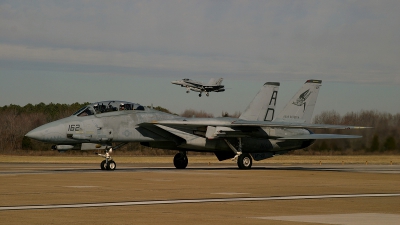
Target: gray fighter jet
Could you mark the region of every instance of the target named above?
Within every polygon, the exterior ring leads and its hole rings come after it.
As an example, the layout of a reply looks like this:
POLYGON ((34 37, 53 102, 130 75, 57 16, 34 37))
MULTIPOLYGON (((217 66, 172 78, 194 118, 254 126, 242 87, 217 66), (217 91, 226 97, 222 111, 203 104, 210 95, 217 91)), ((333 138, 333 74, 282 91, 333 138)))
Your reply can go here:
POLYGON ((221 85, 223 78, 219 78, 217 81, 215 78, 211 78, 208 83, 209 84, 204 84, 200 82, 186 78, 184 79, 170 82, 173 84, 179 85, 182 87, 186 87, 187 91, 185 92, 189 94, 190 90, 197 92, 200 92, 198 97, 201 97, 203 92, 205 92, 207 97, 209 96, 209 92, 225 92, 224 85, 221 85))
POLYGON ((116 164, 110 155, 115 150, 130 142, 138 142, 142 145, 157 148, 174 150, 178 151, 173 160, 175 167, 182 170, 188 166, 188 158, 186 154, 188 151, 213 152, 220 161, 228 159, 236 160, 239 169, 251 169, 253 160, 261 160, 294 150, 309 147, 316 139, 357 138, 362 136, 331 134, 316 134, 310 131, 309 128, 322 129, 358 129, 363 127, 340 125, 310 124, 311 119, 321 84, 321 80, 308 80, 289 102, 280 114, 274 117, 278 91, 280 84, 276 82, 266 82, 250 104, 239 118, 186 118, 158 111, 135 103, 124 101, 104 101, 91 104, 82 108, 69 117, 43 125, 29 132, 26 136, 40 141, 54 143, 53 149, 63 151, 70 149, 90 150, 95 149, 104 150, 104 154, 97 154, 105 158, 100 165, 102 170, 115 170, 116 164))

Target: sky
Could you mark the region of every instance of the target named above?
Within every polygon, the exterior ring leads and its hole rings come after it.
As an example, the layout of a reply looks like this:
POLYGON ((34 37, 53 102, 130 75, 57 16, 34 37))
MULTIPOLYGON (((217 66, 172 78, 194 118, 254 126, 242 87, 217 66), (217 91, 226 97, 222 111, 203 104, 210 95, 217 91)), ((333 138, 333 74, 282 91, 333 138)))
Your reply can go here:
POLYGON ((56 103, 93 102, 105 100, 123 100, 148 105, 161 106, 179 114, 186 109, 203 110, 219 117, 223 111, 231 113, 242 112, 265 82, 280 82, 277 105, 279 112, 307 79, 321 79, 322 83, 314 115, 324 111, 334 110, 342 114, 364 110, 374 110, 396 114, 400 112, 400 1, 353 0, 345 1, 294 0, 258 1, 229 0, 207 1, 174 0, 114 1, 93 0, 65 1, 32 0, 28 1, 0 0, 0 106, 12 104, 20 105, 44 103, 56 103), (171 81, 187 78, 205 82, 214 77, 223 77, 226 91, 199 98, 193 91, 187 95, 184 88, 171 84, 171 81))

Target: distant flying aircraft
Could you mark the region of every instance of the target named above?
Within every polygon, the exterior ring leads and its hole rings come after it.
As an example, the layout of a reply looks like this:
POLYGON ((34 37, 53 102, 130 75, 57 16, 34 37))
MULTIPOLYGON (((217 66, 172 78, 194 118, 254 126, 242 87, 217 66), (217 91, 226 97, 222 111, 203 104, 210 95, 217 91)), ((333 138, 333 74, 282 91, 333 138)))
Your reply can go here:
POLYGON ((362 136, 333 134, 315 134, 308 129, 359 129, 364 127, 341 125, 311 124, 311 119, 321 84, 321 80, 308 80, 289 102, 280 114, 274 117, 278 91, 280 84, 276 82, 266 82, 253 100, 239 118, 222 117, 218 118, 186 118, 162 112, 133 103, 124 101, 105 101, 93 103, 82 108, 69 117, 43 125, 29 132, 25 136, 44 142, 54 143, 53 149, 63 151, 70 149, 78 149, 83 150, 100 149, 104 150, 105 154, 97 154, 105 158, 100 164, 101 170, 115 170, 116 164, 110 155, 115 150, 130 142, 138 142, 142 145, 157 148, 174 150, 178 151, 173 160, 175 167, 182 170, 188 166, 187 151, 213 152, 220 161, 228 159, 236 160, 239 169, 251 169, 253 159, 257 161, 295 150, 308 147, 318 139, 357 138, 362 136))
POLYGON ((201 97, 203 92, 205 92, 207 97, 208 95, 209 97, 209 92, 225 92, 224 85, 221 85, 223 78, 219 78, 217 81, 215 78, 211 78, 208 83, 206 85, 200 82, 186 78, 184 79, 170 82, 173 84, 179 85, 186 88, 187 89, 186 93, 189 93, 190 91, 191 90, 196 92, 200 92, 198 97, 201 97))

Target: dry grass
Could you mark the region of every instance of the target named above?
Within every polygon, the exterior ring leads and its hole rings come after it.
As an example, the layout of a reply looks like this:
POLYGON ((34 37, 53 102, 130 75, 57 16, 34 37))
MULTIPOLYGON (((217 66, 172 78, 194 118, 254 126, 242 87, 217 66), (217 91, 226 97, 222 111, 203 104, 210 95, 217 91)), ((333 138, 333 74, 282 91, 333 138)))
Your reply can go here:
MULTIPOLYGON (((302 156, 294 155, 284 155, 279 156, 253 163, 255 164, 379 164, 381 165, 400 164, 400 155, 371 155, 349 156, 310 156, 300 155, 302 156)), ((0 162, 15 163, 97 163, 101 162, 101 158, 97 156, 68 156, 64 155, 56 156, 20 156, 0 155, 0 162)), ((121 163, 172 163, 173 156, 115 156, 114 158, 116 162, 121 163)), ((189 163, 233 163, 229 160, 219 162, 215 156, 189 156, 189 163)))

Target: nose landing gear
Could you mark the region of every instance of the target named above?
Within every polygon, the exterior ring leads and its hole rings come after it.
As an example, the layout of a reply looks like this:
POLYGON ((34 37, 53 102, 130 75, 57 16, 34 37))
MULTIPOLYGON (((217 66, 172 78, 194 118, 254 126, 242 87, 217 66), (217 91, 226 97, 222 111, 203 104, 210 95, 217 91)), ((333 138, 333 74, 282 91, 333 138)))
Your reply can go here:
POLYGON ((102 161, 100 165, 101 170, 115 170, 116 168, 116 164, 110 155, 111 152, 112 154, 112 148, 110 147, 111 148, 106 148, 105 153, 106 154, 97 154, 100 156, 105 158, 106 159, 102 161))
POLYGON ((112 151, 117 149, 127 144, 128 143, 122 143, 113 147, 111 145, 106 147, 105 150, 105 154, 102 154, 96 153, 97 155, 102 157, 106 159, 100 163, 100 166, 101 170, 110 170, 112 171, 116 169, 116 165, 117 165, 113 159, 112 159, 111 155, 112 151))

